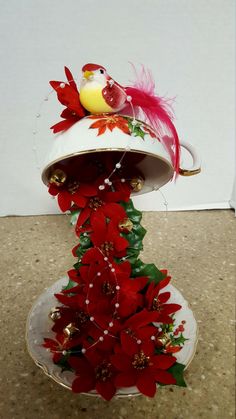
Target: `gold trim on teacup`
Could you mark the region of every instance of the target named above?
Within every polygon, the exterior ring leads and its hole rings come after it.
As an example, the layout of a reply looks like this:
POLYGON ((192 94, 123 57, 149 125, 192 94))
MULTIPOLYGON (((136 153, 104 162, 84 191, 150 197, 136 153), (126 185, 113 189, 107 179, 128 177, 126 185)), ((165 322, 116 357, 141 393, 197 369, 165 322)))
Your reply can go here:
POLYGON ((168 166, 170 174, 167 179, 166 184, 173 177, 174 171, 173 167, 168 160, 163 157, 159 156, 159 155, 144 151, 134 149, 134 148, 128 150, 125 148, 113 148, 107 147, 109 148, 101 148, 85 150, 72 153, 59 157, 56 159, 47 164, 45 168, 44 168, 41 176, 42 180, 45 185, 48 185, 49 181, 49 176, 48 171, 51 167, 57 163, 61 162, 62 160, 66 160, 80 155, 84 155, 92 153, 96 153, 112 151, 119 152, 136 153, 155 158, 160 160, 164 162, 168 166))

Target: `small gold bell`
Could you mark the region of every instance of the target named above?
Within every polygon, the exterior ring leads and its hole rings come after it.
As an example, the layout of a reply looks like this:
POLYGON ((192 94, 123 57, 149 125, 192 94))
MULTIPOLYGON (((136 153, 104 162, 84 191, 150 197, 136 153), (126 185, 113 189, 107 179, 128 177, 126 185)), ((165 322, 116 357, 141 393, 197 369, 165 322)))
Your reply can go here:
POLYGON ((131 232, 133 228, 133 224, 131 220, 128 218, 123 219, 125 220, 120 221, 118 227, 119 225, 119 229, 123 232, 131 232))
POLYGON ((56 169, 52 174, 50 177, 49 182, 49 183, 54 184, 59 187, 63 185, 64 184, 66 180, 66 176, 65 172, 60 169, 56 169))
POLYGON ((57 307, 55 307, 51 309, 49 314, 49 318, 53 321, 55 321, 61 318, 61 316, 60 309, 57 307))
POLYGON ((79 328, 76 327, 75 323, 71 323, 69 324, 63 329, 63 333, 69 338, 72 338, 76 333, 80 332, 79 328))
POLYGON ((132 178, 130 182, 130 184, 134 192, 138 192, 142 189, 144 184, 144 180, 140 177, 136 177, 138 178, 132 178))
POLYGON ((163 347, 165 347, 171 343, 171 339, 170 338, 167 334, 163 334, 163 335, 157 338, 157 343, 158 343, 163 347))

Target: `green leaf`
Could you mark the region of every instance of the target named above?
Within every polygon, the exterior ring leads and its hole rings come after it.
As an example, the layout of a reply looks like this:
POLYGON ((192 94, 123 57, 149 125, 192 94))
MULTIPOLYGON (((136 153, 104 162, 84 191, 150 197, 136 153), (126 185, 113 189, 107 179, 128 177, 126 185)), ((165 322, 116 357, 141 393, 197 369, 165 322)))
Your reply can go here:
MULTIPOLYGON (((83 234, 82 234, 79 239, 79 246, 76 250, 76 252, 75 252, 79 260, 80 260, 86 251, 90 248, 92 244, 91 243, 90 237, 86 235, 85 237, 83 234)), ((75 269, 77 269, 76 267, 75 269)))
POLYGON ((175 338, 174 335, 170 335, 172 341, 172 345, 175 346, 184 345, 184 343, 187 339, 188 341, 188 339, 184 337, 182 333, 181 333, 179 337, 175 338))
MULTIPOLYGON (((169 333, 173 331, 174 325, 175 324, 171 324, 171 323, 169 324, 163 324, 162 327, 163 333, 169 333)), ((173 335, 170 335, 170 339, 172 336, 173 335)), ((170 317, 173 317, 171 314, 170 317)))
POLYGON ((176 362, 173 366, 168 369, 168 372, 170 372, 176 380, 176 385, 183 387, 187 387, 187 386, 184 379, 183 372, 184 374, 185 365, 181 364, 176 362))
POLYGON ((72 226, 76 225, 77 221, 80 211, 78 210, 74 211, 73 211, 71 215, 70 222, 70 223, 72 226))
POLYGON ((120 204, 122 205, 126 212, 129 219, 134 223, 140 223, 140 222, 142 218, 142 213, 134 208, 134 206, 132 200, 127 201, 129 202, 121 202, 120 204))
POLYGON ((135 232, 132 232, 128 234, 122 234, 124 233, 120 234, 129 241, 129 248, 140 250, 142 250, 143 249, 142 238, 135 234, 135 232))
POLYGON ((70 279, 69 278, 68 284, 64 287, 61 289, 66 290, 67 290, 72 288, 77 285, 75 282, 70 279))
POLYGON ((69 352, 58 361, 60 362, 54 363, 62 369, 62 372, 67 371, 73 371, 73 370, 69 364, 68 361, 69 355, 70 357, 69 351, 67 351, 69 352))
POLYGON ((132 123, 133 120, 129 119, 128 121, 128 125, 131 133, 136 137, 138 136, 142 138, 143 139, 146 134, 147 133, 142 130, 142 128, 143 124, 136 121, 136 123, 134 126, 132 123))
POLYGON ((161 280, 165 278, 165 275, 160 271, 157 268, 154 264, 144 264, 139 258, 132 267, 132 276, 136 277, 137 276, 148 276, 149 278, 149 283, 151 282, 155 282, 153 283, 158 284, 161 280))
POLYGON ((89 249, 87 248, 91 247, 91 242, 90 237, 86 234, 87 235, 81 234, 80 238, 79 239, 80 247, 84 249, 89 249))
POLYGON ((83 264, 79 261, 77 262, 73 265, 74 269, 78 270, 82 265, 83 264))
POLYGON ((131 264, 132 266, 135 263, 139 255, 140 251, 136 249, 130 248, 128 248, 127 251, 126 261, 127 259, 131 264))

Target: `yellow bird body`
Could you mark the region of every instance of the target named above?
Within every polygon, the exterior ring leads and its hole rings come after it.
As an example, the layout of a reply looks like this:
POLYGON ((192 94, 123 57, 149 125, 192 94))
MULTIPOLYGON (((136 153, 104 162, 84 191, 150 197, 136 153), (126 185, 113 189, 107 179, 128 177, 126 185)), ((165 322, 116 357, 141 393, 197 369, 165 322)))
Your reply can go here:
POLYGON ((95 114, 110 112, 113 112, 112 108, 106 103, 102 94, 102 88, 101 84, 96 82, 97 81, 92 81, 88 83, 87 83, 83 86, 81 86, 80 93, 80 101, 81 103, 90 113, 95 114))

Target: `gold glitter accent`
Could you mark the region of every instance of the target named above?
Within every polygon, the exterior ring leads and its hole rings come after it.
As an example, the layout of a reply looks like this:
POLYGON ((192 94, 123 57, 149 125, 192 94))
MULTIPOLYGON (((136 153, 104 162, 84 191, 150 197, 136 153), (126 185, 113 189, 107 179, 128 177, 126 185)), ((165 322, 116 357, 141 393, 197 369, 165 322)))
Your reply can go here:
POLYGON ((115 294, 114 286, 112 285, 107 281, 103 283, 102 286, 102 292, 106 295, 111 295, 115 294))
POLYGON ((89 318, 90 318, 88 314, 82 311, 80 311, 76 316, 80 324, 82 325, 88 322, 89 318))
POLYGON ((95 211, 100 207, 104 204, 103 203, 98 197, 93 197, 95 198, 91 198, 89 202, 89 206, 88 204, 89 208, 90 208, 95 211))
POLYGON ((160 311, 161 310, 161 306, 159 301, 158 298, 159 297, 155 297, 153 300, 152 305, 152 310, 160 311))
POLYGON ((125 330, 125 334, 126 332, 129 336, 134 337, 135 337, 135 333, 129 328, 125 330))
POLYGON ((103 361, 102 363, 95 368, 95 374, 96 380, 99 380, 104 382, 111 378, 112 374, 111 369, 111 364, 106 362, 107 361, 103 361))
POLYGON ((140 353, 134 355, 134 359, 132 363, 132 364, 135 369, 143 369, 148 367, 150 363, 150 357, 145 355, 143 351, 138 352, 140 353))
POLYGON ((75 181, 71 181, 70 183, 69 181, 67 188, 68 190, 72 195, 76 193, 79 187, 79 182, 75 181))
POLYGON ((101 249, 104 255, 105 254, 107 256, 109 256, 111 251, 115 250, 114 249, 113 243, 112 242, 108 242, 106 241, 101 245, 101 249))

